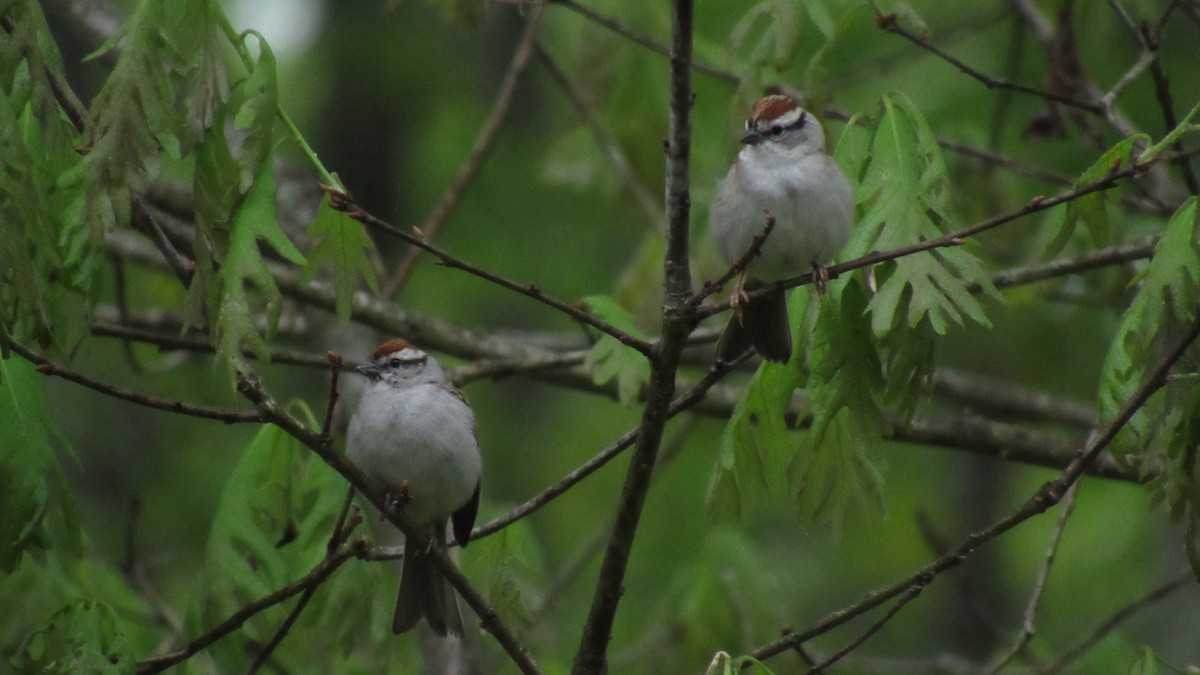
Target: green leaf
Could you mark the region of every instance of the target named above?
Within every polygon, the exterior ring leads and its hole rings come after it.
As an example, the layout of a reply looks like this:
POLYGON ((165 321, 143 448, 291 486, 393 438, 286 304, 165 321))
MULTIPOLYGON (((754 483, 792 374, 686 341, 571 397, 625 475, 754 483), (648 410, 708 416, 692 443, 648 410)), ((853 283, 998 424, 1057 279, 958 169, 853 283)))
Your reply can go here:
POLYGON ((250 75, 238 84, 235 98, 242 101, 235 115, 234 122, 236 128, 247 132, 237 161, 242 168, 242 186, 245 190, 250 182, 264 164, 268 164, 272 160, 275 144, 274 130, 278 107, 276 63, 273 53, 266 41, 259 37, 260 54, 250 75))
POLYGON ((883 372, 865 313, 867 303, 865 289, 856 284, 847 287, 839 299, 826 297, 816 325, 808 358, 810 373, 806 409, 812 416, 811 428, 803 436, 795 460, 788 471, 792 486, 798 496, 799 514, 803 522, 831 522, 838 531, 854 505, 874 503, 884 510, 881 473, 869 456, 878 452, 882 437, 888 429, 877 400, 883 387, 883 372))
POLYGON ((360 274, 375 295, 379 293, 377 279, 367 251, 374 249, 374 244, 363 228, 362 224, 331 208, 327 197, 319 208, 316 218, 307 233, 307 237, 315 241, 302 276, 303 281, 311 280, 322 266, 331 264, 336 313, 340 321, 347 321, 350 317, 353 293, 360 274))
POLYGON ((263 241, 290 262, 303 266, 305 259, 279 227, 276 217, 275 186, 272 161, 265 161, 234 215, 228 248, 224 262, 217 275, 218 297, 214 339, 219 357, 235 368, 242 361, 242 348, 247 347, 254 350, 261 359, 267 359, 266 343, 255 325, 256 312, 248 294, 247 284, 253 284, 265 297, 267 324, 265 335, 269 339, 277 324, 281 311, 282 298, 259 248, 259 240, 263 241))
MULTIPOLYGON (((649 362, 642 354, 611 336, 603 334, 585 357, 585 364, 594 369, 593 380, 598 386, 616 380, 619 400, 623 405, 631 405, 637 401, 643 387, 648 381, 650 373, 649 362)), ((592 295, 584 298, 584 303, 595 316, 634 338, 644 339, 644 334, 637 328, 634 317, 609 296, 592 295)))
MULTIPOLYGON (((1095 247, 1107 246, 1111 239, 1108 212, 1108 191, 1097 191, 1083 196, 1068 203, 1055 220, 1058 231, 1043 253, 1043 259, 1048 260, 1060 253, 1074 234, 1080 221, 1087 227, 1095 247)), ((1079 176, 1073 187, 1077 188, 1101 180, 1110 172, 1130 163, 1135 144, 1149 142, 1149 137, 1143 134, 1137 134, 1120 141, 1107 151, 1079 176)))
MULTIPOLYGON (((280 427, 265 425, 244 450, 221 495, 206 546, 204 570, 188 615, 189 632, 199 633, 208 630, 245 605, 291 583, 310 571, 326 553, 326 545, 347 489, 344 480, 280 427)), ((268 640, 289 608, 278 605, 252 617, 240 630, 214 646, 212 652, 227 672, 246 670, 250 644, 268 640)), ((318 426, 310 411, 300 403, 292 406, 309 428, 318 426)), ((313 603, 322 602, 318 593, 313 603)))
POLYGON ((799 368, 765 361, 748 383, 746 396, 739 403, 724 431, 718 451, 718 460, 709 486, 708 501, 710 511, 715 517, 740 519, 749 514, 753 508, 767 499, 781 497, 787 493, 787 470, 795 454, 795 443, 789 432, 788 418, 795 390, 804 380, 799 368))
POLYGON ((0 70, 9 70, 13 79, 11 91, 0 89, 0 269, 5 283, 0 283, 0 320, 17 339, 31 338, 61 354, 70 354, 87 333, 96 291, 95 279, 101 259, 99 234, 81 217, 83 198, 83 160, 73 148, 78 139, 57 108, 47 70, 58 70, 56 53, 47 53, 40 45, 40 15, 34 5, 13 29, 13 41, 19 52, 5 55, 0 46, 0 59, 18 59, 0 70))
MULTIPOLYGON (((861 178, 856 197, 867 207, 844 254, 849 258, 858 257, 873 249, 886 250, 945 235, 949 219, 945 212, 947 174, 936 140, 918 110, 906 97, 895 95, 883 98, 883 114, 873 130, 861 170, 853 173, 861 178)), ((979 260, 963 245, 910 255, 877 267, 878 292, 869 305, 873 331, 879 336, 916 327, 927 320, 937 334, 944 334, 951 322, 962 325, 967 320, 990 327, 982 303, 966 289, 976 283, 993 297, 999 297, 979 260)), ((834 289, 845 286, 845 280, 834 289)))
POLYGON ((768 66, 776 72, 781 72, 790 66, 795 57, 800 30, 800 13, 795 4, 778 0, 762 0, 749 8, 732 30, 729 39, 729 53, 741 56, 745 68, 757 69, 761 66, 768 66), (755 32, 761 25, 761 32, 755 32))
POLYGON ((1129 671, 1129 675, 1158 675, 1158 661, 1157 657, 1152 649, 1148 647, 1143 647, 1141 657, 1133 665, 1129 671))
POLYGON ((5 420, 0 426, 0 516, 0 571, 13 572, 25 553, 37 548, 55 548, 71 555, 78 555, 81 549, 81 537, 77 506, 58 460, 51 448, 57 444, 71 451, 64 438, 55 426, 46 404, 41 386, 41 377, 27 361, 12 358, 0 361, 0 419, 5 420))
POLYGON ((463 554, 466 559, 465 569, 472 580, 477 580, 490 605, 506 620, 522 625, 529 625, 535 618, 521 587, 539 578, 544 572, 538 552, 538 543, 527 521, 519 521, 483 539, 472 542, 463 554))
MULTIPOLYGON (((1197 234, 1200 224, 1196 197, 1191 197, 1177 210, 1168 223, 1149 264, 1133 283, 1140 284, 1140 289, 1126 311, 1105 359, 1102 371, 1099 405, 1101 421, 1111 420, 1144 380, 1147 370, 1196 313, 1196 306, 1200 299, 1200 245, 1197 234)), ((1114 453, 1119 457, 1128 454, 1150 452, 1155 439, 1162 434, 1175 435, 1168 423, 1182 424, 1189 416, 1166 417, 1164 406, 1175 398, 1158 394, 1138 413, 1113 442, 1114 453)))
POLYGON ((109 675, 136 673, 136 660, 125 638, 122 624, 116 613, 105 604, 83 599, 71 602, 59 610, 27 638, 19 653, 11 661, 18 673, 60 673, 64 675, 79 673, 93 673, 109 675))

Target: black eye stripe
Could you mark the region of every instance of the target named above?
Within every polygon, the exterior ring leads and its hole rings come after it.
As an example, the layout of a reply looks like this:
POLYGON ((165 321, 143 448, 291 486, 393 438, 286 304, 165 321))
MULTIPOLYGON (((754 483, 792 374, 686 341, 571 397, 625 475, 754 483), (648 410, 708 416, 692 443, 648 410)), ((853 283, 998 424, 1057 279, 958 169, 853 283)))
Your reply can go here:
MULTIPOLYGON (((803 128, 807 122, 808 116, 806 110, 793 122, 786 125, 779 124, 777 120, 768 121, 764 120, 756 120, 753 125, 756 130, 763 134, 771 134, 776 135, 790 130, 803 128)), ((747 127, 751 126, 749 121, 747 127)))

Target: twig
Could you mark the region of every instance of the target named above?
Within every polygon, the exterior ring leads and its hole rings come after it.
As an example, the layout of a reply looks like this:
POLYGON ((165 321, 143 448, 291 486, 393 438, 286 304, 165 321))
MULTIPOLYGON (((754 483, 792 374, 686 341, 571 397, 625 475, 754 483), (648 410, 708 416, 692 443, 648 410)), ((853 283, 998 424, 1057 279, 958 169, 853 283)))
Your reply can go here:
POLYGON ((426 528, 418 526, 404 510, 387 508, 387 500, 381 489, 369 482, 363 472, 334 449, 330 439, 312 430, 292 415, 270 396, 256 375, 251 372, 246 371, 238 373, 238 391, 255 405, 267 422, 272 423, 307 447, 329 466, 340 474, 384 514, 385 518, 406 535, 406 546, 429 546, 429 559, 479 617, 481 627, 492 635, 509 656, 520 671, 528 675, 540 674, 541 671, 526 648, 480 593, 447 556, 444 550, 431 546, 426 528))
POLYGON ((135 228, 147 234, 184 287, 189 287, 196 268, 195 262, 179 252, 168 238, 141 195, 131 191, 130 196, 132 224, 135 228))
POLYGON ((318 586, 344 563, 365 550, 365 540, 359 540, 350 545, 339 549, 335 555, 325 557, 306 575, 299 580, 242 607, 225 620, 204 634, 196 638, 176 651, 137 662, 137 674, 148 675, 161 672, 189 658, 229 634, 241 628, 244 623, 260 612, 312 587, 318 586))
MULTIPOLYGON (((1076 257, 1060 258, 1043 263, 1001 271, 992 277, 992 283, 998 289, 1003 289, 1088 271, 1105 267, 1149 258, 1153 256, 1158 239, 1158 235, 1153 235, 1143 240, 1130 244, 1118 245, 1083 254, 1076 257)), ((983 292, 980 284, 970 284, 967 289, 973 293, 983 292)))
POLYGON ((994 78, 972 67, 961 60, 945 52, 926 40, 910 32, 901 26, 895 14, 887 14, 877 13, 877 25, 884 31, 898 35, 908 40, 917 46, 928 51, 969 76, 977 80, 990 89, 1001 88, 1029 94, 1099 115, 1105 112, 1104 108, 1097 103, 1081 100, 1055 92, 1004 80, 994 78))
MULTIPOLYGON (((589 370, 581 367, 563 369, 550 367, 544 359, 554 360, 554 352, 534 347, 536 341, 525 339, 518 340, 458 327, 438 318, 426 315, 359 293, 353 297, 352 320, 385 334, 402 335, 431 349, 470 359, 486 358, 517 363, 528 359, 531 365, 529 372, 547 383, 617 398, 615 384, 596 385, 589 370)), ((971 452, 1012 462, 1060 468, 1068 462, 1073 447, 1067 439, 1030 428, 1026 425, 995 422, 976 417, 919 414, 910 418, 902 413, 888 414, 891 439, 971 452)), ((327 283, 316 281, 301 283, 298 273, 271 265, 272 274, 283 295, 302 303, 333 311, 334 293, 327 283)), ((716 385, 693 408, 702 414, 726 420, 743 395, 740 388, 716 385)), ((111 250, 147 265, 166 268, 160 256, 142 241, 111 238, 107 241, 111 250)), ((1120 466, 1105 454, 1089 465, 1088 474, 1128 482, 1144 482, 1137 470, 1120 466)), ((792 428, 799 428, 804 423, 797 403, 786 419, 792 428)), ((174 323, 157 321, 152 317, 137 317, 140 325, 159 326, 169 331, 174 323)), ((325 357, 307 356, 315 367, 327 368, 325 357)), ((710 357, 708 350, 702 350, 706 362, 710 357)), ((706 339, 715 340, 715 330, 706 339)))
POLYGON ((661 208, 644 184, 640 181, 619 145, 595 118, 583 96, 540 43, 535 43, 536 52, 539 60, 555 82, 568 97, 581 118, 589 128, 595 142, 621 182, 625 184, 649 224, 657 229, 661 216, 661 208))
POLYGON ((607 651, 634 540, 641 517, 674 393, 681 352, 697 322, 690 302, 691 288, 689 253, 691 114, 694 93, 691 86, 693 23, 693 0, 672 0, 668 133, 666 145, 665 190, 666 222, 664 268, 664 298, 662 308, 662 338, 649 356, 651 371, 638 435, 618 502, 616 517, 572 669, 573 675, 599 675, 607 671, 607 651))
POLYGON ((332 423, 335 407, 339 399, 338 384, 339 374, 344 367, 342 357, 334 351, 328 351, 327 356, 330 373, 330 382, 327 406, 322 426, 322 435, 327 438, 331 438, 331 433, 332 423))
POLYGON ((1194 575, 1188 571, 1155 588, 1121 608, 1102 622, 1086 637, 1077 644, 1069 649, 1057 660, 1041 672, 1048 674, 1061 672, 1090 649, 1097 643, 1135 613, 1163 599, 1177 591, 1194 584, 1194 575))
MULTIPOLYGON (((1033 213, 1077 199, 1088 194, 1111 189, 1123 180, 1142 174, 1152 162, 1144 162, 1134 159, 1127 168, 1112 171, 1098 180, 1048 198, 1039 196, 1032 199, 1023 206, 1013 211, 990 218, 954 232, 935 238, 883 252, 873 252, 854 260, 828 267, 827 271, 831 279, 845 272, 939 248, 959 246, 967 239, 983 232, 1033 213)), ((811 272, 794 278, 773 283, 747 293, 747 300, 753 301, 772 292, 812 283, 813 276, 811 272)), ((696 311, 701 319, 729 310, 730 302, 725 302, 701 307, 696 311)))
MULTIPOLYGON (((550 3, 565 7, 581 15, 594 23, 607 29, 614 33, 623 37, 638 45, 664 56, 670 56, 672 51, 669 47, 642 35, 620 21, 603 15, 591 9, 572 0, 549 0, 550 3)), ((741 78, 732 72, 693 60, 689 66, 696 71, 731 84, 738 84, 741 78)))
POLYGON ((1056 396, 1044 391, 1029 389, 1010 381, 952 369, 939 369, 933 374, 932 383, 934 392, 963 401, 972 411, 983 410, 995 416, 1025 420, 1046 420, 1089 429, 1096 424, 1095 407, 1069 398, 1056 396))
POLYGON ((767 215, 764 226, 760 232, 753 238, 749 247, 730 267, 722 276, 715 280, 705 282, 700 290, 691 297, 690 302, 693 306, 697 306, 705 299, 717 292, 732 279, 746 270, 748 266, 761 252, 762 247, 776 225, 775 216, 767 215))
POLYGON ((1061 512, 1051 536, 1042 565, 1037 576, 1030 596, 1023 614, 1022 626, 1014 645, 994 666, 987 671, 988 675, 995 675, 1000 672, 1014 659, 1024 651, 1036 633, 1035 620, 1049 574, 1058 550, 1066 524, 1073 512, 1079 482, 1075 482, 1068 490, 1064 497, 1061 512))
MULTIPOLYGON (((247 673, 251 675, 258 672, 289 632, 304 609, 315 594, 321 584, 312 584, 305 589, 298 600, 270 640, 260 649, 247 673)), ((333 559, 349 534, 358 525, 359 519, 352 519, 347 528, 347 517, 351 508, 355 491, 352 486, 348 490, 327 543, 325 560, 333 559)), ((340 358, 334 363, 336 355, 331 352, 330 362, 333 367, 333 380, 331 401, 336 399, 336 389, 337 367, 340 363, 340 358)), ((327 427, 324 435, 328 435, 327 427)), ((333 407, 331 402, 329 409, 333 407)))
MULTIPOLYGON (((1155 89, 1155 95, 1162 113, 1165 130, 1169 131, 1175 128, 1179 123, 1174 107, 1174 103, 1168 79, 1162 64, 1161 58, 1156 58, 1151 65, 1151 74, 1155 89)), ((1185 184, 1192 195, 1200 194, 1200 183, 1188 157, 1181 157, 1176 162, 1180 169, 1185 184)), ((1159 47, 1158 34, 1145 26, 1140 34, 1146 48, 1152 50, 1157 56, 1159 47)), ((1185 150, 1181 139, 1172 146, 1175 151, 1181 153, 1185 150)), ((1167 11, 1177 4, 1172 2, 1167 11)), ((1164 21, 1168 13, 1164 13, 1164 21)))
POLYGON ((861 634, 845 646, 819 664, 812 666, 807 675, 815 675, 828 668, 860 646, 880 629, 891 619, 907 604, 918 596, 923 591, 923 586, 914 586, 901 596, 886 613, 873 623, 861 634))
MULTIPOLYGON (((473 148, 453 179, 440 196, 436 204, 424 221, 416 230, 427 240, 432 241, 457 207, 468 187, 478 173, 511 109, 518 81, 529 62, 544 6, 542 2, 531 3, 531 8, 525 19, 525 25, 501 84, 489 116, 477 135, 473 148)), ((392 298, 408 281, 421 257, 421 248, 412 248, 407 251, 381 289, 381 297, 392 298)))
MULTIPOLYGON (((534 284, 520 284, 455 257, 418 234, 409 233, 361 209, 343 192, 335 196, 331 203, 334 208, 345 212, 352 218, 388 233, 404 241, 427 251, 439 259, 444 266, 464 271, 497 285, 535 300, 553 308, 584 324, 595 328, 647 356, 652 353, 652 346, 646 341, 638 339, 583 310, 548 295, 534 284)), ((328 187, 332 195, 337 191, 328 187)))
POLYGON ((72 370, 55 365, 37 353, 14 341, 8 344, 13 351, 30 362, 36 365, 38 372, 47 376, 56 376, 76 383, 100 393, 145 407, 200 418, 217 420, 228 424, 237 423, 260 423, 265 420, 257 411, 225 409, 186 403, 137 393, 99 381, 72 370))
POLYGON ((1112 421, 1096 433, 1081 447, 1074 460, 1054 479, 1044 484, 1024 503, 1009 515, 980 531, 971 534, 953 550, 939 557, 909 577, 887 588, 872 592, 846 608, 834 612, 804 630, 760 647, 751 655, 762 660, 788 650, 792 644, 809 640, 834 628, 918 586, 927 586, 940 574, 962 563, 982 545, 1057 504, 1068 489, 1155 392, 1163 386, 1169 372, 1200 334, 1200 314, 1191 323, 1183 338, 1160 360, 1121 408, 1112 421))
MULTIPOLYGON (((640 431, 639 427, 633 429, 558 481, 503 515, 475 529, 472 535, 472 540, 488 536, 539 509, 590 475, 636 442, 640 431)), ((743 362, 749 358, 749 354, 745 354, 732 363, 715 362, 706 375, 686 392, 673 401, 666 412, 666 418, 672 417, 700 402, 717 382, 743 362)))

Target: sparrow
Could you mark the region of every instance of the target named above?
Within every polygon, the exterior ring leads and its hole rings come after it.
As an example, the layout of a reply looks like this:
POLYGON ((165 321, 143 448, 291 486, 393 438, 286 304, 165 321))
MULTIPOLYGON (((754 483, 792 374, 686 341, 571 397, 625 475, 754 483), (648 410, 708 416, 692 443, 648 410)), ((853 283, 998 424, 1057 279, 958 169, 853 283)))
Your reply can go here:
POLYGON ((793 350, 784 291, 774 291, 752 302, 743 302, 746 290, 814 271, 819 293, 828 279, 823 266, 848 242, 854 213, 854 199, 850 184, 827 150, 820 121, 786 95, 769 95, 757 101, 752 108, 740 141, 744 145, 725 178, 720 182, 710 208, 709 229, 721 257, 729 266, 744 257, 771 217, 776 222, 759 251, 739 277, 731 301, 736 311, 716 344, 719 359, 730 362, 752 346, 764 359, 787 363, 793 350))
POLYGON ((463 623, 454 590, 430 560, 432 547, 446 547, 446 523, 449 519, 457 544, 467 547, 479 506, 482 464, 472 409, 433 357, 403 340, 392 339, 375 348, 369 361, 354 370, 370 379, 351 418, 347 435, 347 457, 383 492, 421 526, 430 529, 430 547, 406 546, 392 629, 396 635, 412 629, 424 618, 436 635, 463 635, 463 623))

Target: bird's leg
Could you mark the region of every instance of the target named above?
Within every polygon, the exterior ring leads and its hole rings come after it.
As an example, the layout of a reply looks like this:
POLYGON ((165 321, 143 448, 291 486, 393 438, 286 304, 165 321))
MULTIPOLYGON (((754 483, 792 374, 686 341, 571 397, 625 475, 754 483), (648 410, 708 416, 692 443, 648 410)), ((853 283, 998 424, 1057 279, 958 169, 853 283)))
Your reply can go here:
POLYGON ((828 283, 830 280, 829 272, 827 267, 814 261, 812 267, 813 284, 817 292, 818 296, 823 296, 827 291, 828 283))
POLYGON ((737 320, 741 320, 743 306, 749 303, 749 298, 745 290, 745 272, 743 271, 737 275, 734 281, 734 286, 730 298, 730 306, 737 320))
POLYGON ((399 490, 395 493, 387 490, 384 495, 386 513, 381 514, 381 519, 386 519, 386 516, 397 512, 404 508, 412 499, 409 487, 409 482, 405 480, 401 482, 399 490))

